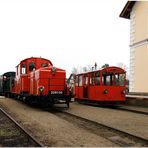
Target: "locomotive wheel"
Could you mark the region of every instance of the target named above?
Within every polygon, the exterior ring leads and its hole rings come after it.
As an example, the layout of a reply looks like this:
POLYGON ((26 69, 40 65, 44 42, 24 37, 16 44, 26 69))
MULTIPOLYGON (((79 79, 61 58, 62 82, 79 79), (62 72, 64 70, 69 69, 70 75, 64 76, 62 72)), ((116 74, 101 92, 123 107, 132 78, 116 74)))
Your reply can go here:
POLYGON ((54 104, 54 103, 53 99, 50 99, 48 104, 50 108, 52 108, 54 104))
POLYGON ((51 107, 49 108, 53 107, 53 101, 52 100, 48 100, 50 99, 46 97, 47 98, 41 98, 41 103, 40 101, 41 105, 42 108, 46 108, 51 107))
POLYGON ((41 107, 43 108, 47 108, 48 107, 48 103, 45 101, 41 101, 41 107))
POLYGON ((70 105, 70 99, 68 99, 70 98, 66 99, 66 102, 68 109, 70 105))

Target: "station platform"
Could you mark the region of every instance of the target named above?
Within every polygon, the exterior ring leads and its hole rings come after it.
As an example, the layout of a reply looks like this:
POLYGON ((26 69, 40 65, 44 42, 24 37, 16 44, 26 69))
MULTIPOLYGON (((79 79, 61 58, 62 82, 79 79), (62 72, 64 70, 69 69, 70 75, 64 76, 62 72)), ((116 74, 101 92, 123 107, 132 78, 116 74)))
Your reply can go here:
POLYGON ((126 104, 128 105, 139 106, 144 107, 148 107, 148 96, 142 95, 126 95, 126 104))

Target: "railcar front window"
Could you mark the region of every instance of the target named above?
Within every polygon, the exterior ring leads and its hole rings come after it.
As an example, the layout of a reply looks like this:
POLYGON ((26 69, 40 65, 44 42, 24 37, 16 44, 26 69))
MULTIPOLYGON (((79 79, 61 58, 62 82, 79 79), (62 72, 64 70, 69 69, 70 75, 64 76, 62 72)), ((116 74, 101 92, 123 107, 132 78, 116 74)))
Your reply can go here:
POLYGON ((114 81, 115 85, 118 86, 124 86, 125 78, 125 74, 115 74, 114 81))
POLYGON ((109 86, 111 85, 111 75, 107 75, 109 76, 106 76, 106 85, 109 86))
POLYGON ((118 86, 119 84, 119 76, 120 75, 116 74, 114 76, 114 82, 115 86, 118 86))
POLYGON ((106 86, 112 86, 113 84, 113 79, 112 81, 113 76, 112 73, 106 73, 108 74, 103 74, 102 79, 102 84, 106 86))
POLYGON ((125 74, 119 74, 119 84, 120 86, 124 86, 125 78, 125 74))

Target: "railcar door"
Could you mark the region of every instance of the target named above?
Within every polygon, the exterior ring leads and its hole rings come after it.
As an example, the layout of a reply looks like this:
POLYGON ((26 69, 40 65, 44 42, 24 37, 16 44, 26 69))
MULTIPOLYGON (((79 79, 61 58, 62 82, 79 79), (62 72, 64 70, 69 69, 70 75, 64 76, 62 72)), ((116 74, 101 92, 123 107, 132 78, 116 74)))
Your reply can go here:
POLYGON ((88 98, 88 89, 89 79, 88 74, 84 74, 84 78, 83 76, 84 79, 83 84, 84 82, 83 87, 83 98, 88 98))

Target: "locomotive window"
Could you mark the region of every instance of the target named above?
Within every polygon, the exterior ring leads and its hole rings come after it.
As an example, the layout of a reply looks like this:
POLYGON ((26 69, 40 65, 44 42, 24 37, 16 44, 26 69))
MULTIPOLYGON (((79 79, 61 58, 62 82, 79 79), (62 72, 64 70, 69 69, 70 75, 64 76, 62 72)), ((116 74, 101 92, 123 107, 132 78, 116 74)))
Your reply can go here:
POLYGON ((96 73, 95 78, 95 83, 96 85, 100 85, 100 74, 98 73, 96 73))
POLYGON ((80 75, 79 78, 79 86, 82 86, 82 75, 80 75))
POLYGON ((35 63, 31 62, 29 65, 29 71, 33 71, 35 68, 35 63))
POLYGON ((75 85, 78 86, 78 76, 76 76, 75 85))
POLYGON ((21 74, 26 74, 26 65, 24 64, 22 64, 21 74))
POLYGON ((42 65, 40 66, 44 67, 48 67, 48 64, 46 63, 42 63, 42 65))

